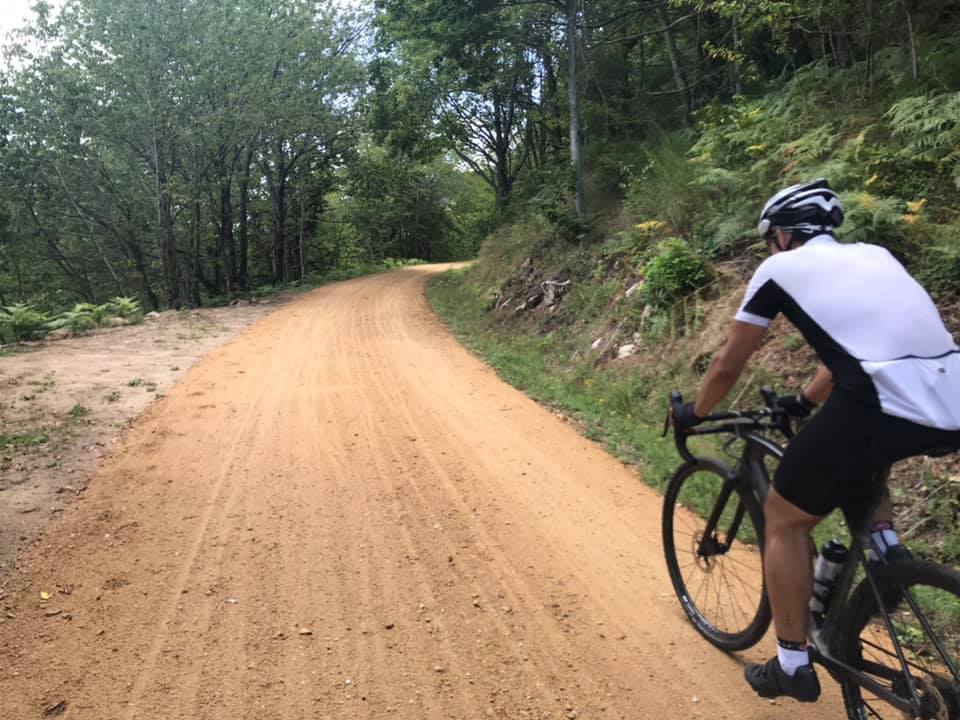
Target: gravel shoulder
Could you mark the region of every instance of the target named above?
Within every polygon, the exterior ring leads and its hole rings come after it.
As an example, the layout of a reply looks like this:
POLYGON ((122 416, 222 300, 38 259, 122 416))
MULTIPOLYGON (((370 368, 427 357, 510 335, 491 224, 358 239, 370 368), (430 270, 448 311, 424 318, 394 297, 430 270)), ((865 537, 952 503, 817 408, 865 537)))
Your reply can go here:
POLYGON ((118 443, 129 424, 155 399, 164 395, 200 358, 280 307, 289 298, 279 298, 254 304, 243 302, 231 307, 151 314, 142 325, 101 329, 83 336, 8 347, 0 360, 0 586, 19 553, 37 539, 49 523, 86 489, 90 477, 118 443))

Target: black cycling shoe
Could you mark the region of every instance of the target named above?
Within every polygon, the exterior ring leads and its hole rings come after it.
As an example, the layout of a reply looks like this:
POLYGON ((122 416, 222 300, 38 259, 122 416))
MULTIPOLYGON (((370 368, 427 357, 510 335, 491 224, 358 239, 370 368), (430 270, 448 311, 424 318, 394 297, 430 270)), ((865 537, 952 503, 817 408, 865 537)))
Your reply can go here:
POLYGON ((793 676, 787 675, 781 668, 778 658, 774 657, 765 664, 750 664, 746 666, 744 675, 747 682, 761 697, 770 699, 781 697, 790 697, 802 702, 814 702, 820 697, 821 689, 817 675, 812 664, 799 667, 793 676))

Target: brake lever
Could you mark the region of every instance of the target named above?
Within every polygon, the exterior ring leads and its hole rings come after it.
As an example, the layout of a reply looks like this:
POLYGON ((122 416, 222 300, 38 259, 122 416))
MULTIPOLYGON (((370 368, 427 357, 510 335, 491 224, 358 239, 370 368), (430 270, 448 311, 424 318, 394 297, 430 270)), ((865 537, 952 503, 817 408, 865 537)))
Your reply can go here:
POLYGON ((668 435, 670 428, 673 424, 676 408, 682 404, 682 396, 680 392, 675 390, 670 393, 670 405, 665 419, 663 432, 661 437, 665 438, 668 435))

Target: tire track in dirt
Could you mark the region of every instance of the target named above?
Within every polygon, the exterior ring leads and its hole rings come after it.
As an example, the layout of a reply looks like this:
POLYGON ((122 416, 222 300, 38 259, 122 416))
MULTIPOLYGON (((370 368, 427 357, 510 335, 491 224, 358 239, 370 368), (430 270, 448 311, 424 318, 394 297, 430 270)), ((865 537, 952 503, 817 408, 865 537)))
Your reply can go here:
MULTIPOLYGON (((411 482, 412 498, 417 499, 422 517, 429 517, 432 507, 452 504, 454 509, 445 516, 467 520, 465 530, 453 526, 448 533, 446 517, 435 517, 427 522, 442 529, 440 536, 449 558, 453 558, 460 547, 468 546, 476 534, 502 573, 496 586, 510 588, 510 599, 516 607, 520 599, 530 596, 529 588, 519 579, 523 576, 516 571, 479 522, 473 520, 471 511, 431 443, 420 442, 418 450, 427 470, 411 482), (437 502, 430 502, 426 479, 436 480, 443 493, 437 502), (466 539, 457 543, 447 538, 454 532, 466 539)), ((537 615, 538 630, 522 652, 518 649, 504 662, 519 666, 523 681, 520 687, 544 687, 563 673, 563 668, 556 658, 564 656, 566 649, 556 644, 544 647, 539 638, 550 638, 553 627, 547 627, 548 620, 537 615), (547 660, 539 666, 526 663, 525 658, 532 652, 547 660)), ((368 361, 367 368, 382 396, 401 412, 405 430, 413 441, 425 436, 403 392, 397 389, 404 387, 395 369, 388 363, 374 364, 368 361)), ((478 579, 451 563, 449 567, 458 585, 466 589, 462 602, 467 600, 466 593, 470 592, 470 599, 477 599, 476 607, 487 611, 478 599, 484 595, 487 603, 499 595, 507 596, 503 591, 487 592, 478 579)), ((389 308, 383 307, 375 316, 377 322, 370 335, 381 340, 398 336, 409 339, 405 326, 398 323, 389 308)), ((489 644, 506 647, 511 645, 512 626, 494 611, 483 616, 489 626, 486 631, 495 637, 489 644)), ((380 353, 372 353, 364 357, 389 357, 389 348, 384 347, 380 353)), ((440 451, 445 458, 446 451, 440 451)))
MULTIPOLYGON (((415 268, 325 287, 276 312, 199 363, 169 395, 140 418, 80 501, 65 513, 13 577, 0 632, 0 719, 31 720, 62 699, 68 702, 65 719, 298 720, 302 718, 656 718, 667 716, 714 718, 835 717, 841 713, 834 690, 820 706, 772 705, 753 698, 741 679, 741 661, 713 650, 689 627, 670 589, 659 540, 660 499, 626 469, 549 412, 503 384, 441 329, 422 297, 423 282, 436 268, 415 268), (40 602, 38 593, 67 585, 72 593, 40 602), (72 619, 45 614, 59 608, 72 619)), ((744 657, 760 658, 773 647, 767 643, 744 657)))

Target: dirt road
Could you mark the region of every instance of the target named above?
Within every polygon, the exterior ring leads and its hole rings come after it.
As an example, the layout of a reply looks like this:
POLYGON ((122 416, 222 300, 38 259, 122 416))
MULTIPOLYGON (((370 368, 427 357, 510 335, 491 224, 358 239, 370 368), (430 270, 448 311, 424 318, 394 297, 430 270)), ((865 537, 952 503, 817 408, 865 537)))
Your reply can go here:
POLYGON ((325 287, 280 310, 204 359, 142 416, 79 501, 66 510, 10 577, 0 627, 0 718, 168 719, 445 718, 837 718, 842 712, 834 688, 818 707, 762 702, 741 681, 742 662, 768 653, 772 641, 744 659, 712 651, 684 621, 663 567, 659 537, 659 500, 635 475, 556 417, 507 386, 456 343, 435 319, 422 297, 423 282, 436 269, 419 267, 325 287))

